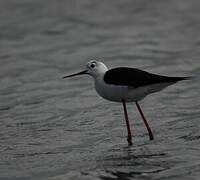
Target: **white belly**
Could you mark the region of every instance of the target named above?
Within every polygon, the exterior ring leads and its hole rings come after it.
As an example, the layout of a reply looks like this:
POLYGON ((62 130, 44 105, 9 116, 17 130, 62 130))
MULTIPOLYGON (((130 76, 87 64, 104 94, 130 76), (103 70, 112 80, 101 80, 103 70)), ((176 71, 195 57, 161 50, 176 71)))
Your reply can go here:
POLYGON ((104 83, 104 81, 95 81, 95 86, 96 90, 100 96, 108 100, 113 101, 120 102, 123 100, 125 100, 127 102, 133 102, 138 101, 142 99, 147 95, 151 93, 153 93, 159 91, 168 86, 172 84, 171 83, 167 83, 157 84, 146 86, 135 88, 130 87, 126 86, 121 86, 109 84, 104 83))

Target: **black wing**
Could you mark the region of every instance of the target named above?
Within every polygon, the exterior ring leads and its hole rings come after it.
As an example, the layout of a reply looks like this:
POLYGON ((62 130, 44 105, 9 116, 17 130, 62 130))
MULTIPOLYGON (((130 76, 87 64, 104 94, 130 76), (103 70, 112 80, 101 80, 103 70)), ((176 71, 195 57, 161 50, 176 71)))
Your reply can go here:
POLYGON ((160 83, 174 83, 178 81, 187 79, 187 77, 171 77, 158 75, 146 72, 146 71, 141 70, 134 68, 122 67, 117 68, 111 69, 106 72, 104 76, 104 81, 109 84, 119 85, 123 85, 135 87, 135 88, 148 85, 160 83))

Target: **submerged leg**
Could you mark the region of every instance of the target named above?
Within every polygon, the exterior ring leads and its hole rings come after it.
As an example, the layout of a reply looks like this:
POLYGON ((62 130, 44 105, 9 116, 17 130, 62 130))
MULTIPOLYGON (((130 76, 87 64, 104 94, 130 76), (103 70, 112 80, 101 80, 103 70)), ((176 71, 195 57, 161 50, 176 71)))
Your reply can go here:
POLYGON ((127 114, 126 104, 125 100, 122 100, 124 112, 126 123, 128 135, 127 140, 129 145, 132 145, 132 137, 131 133, 130 126, 128 118, 128 112, 127 114))
POLYGON ((139 111, 141 116, 148 131, 150 140, 153 140, 154 138, 153 134, 149 125, 148 124, 148 123, 144 115, 140 106, 138 102, 136 100, 136 104, 138 111, 139 111))

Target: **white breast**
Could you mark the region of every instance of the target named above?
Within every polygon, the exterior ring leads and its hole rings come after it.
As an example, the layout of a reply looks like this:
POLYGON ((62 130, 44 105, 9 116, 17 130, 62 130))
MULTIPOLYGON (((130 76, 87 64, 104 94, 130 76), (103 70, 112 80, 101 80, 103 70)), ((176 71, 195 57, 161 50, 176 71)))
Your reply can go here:
POLYGON ((167 86, 171 84, 172 83, 165 83, 157 84, 146 86, 136 88, 125 86, 114 85, 110 84, 106 84, 103 80, 104 79, 95 79, 95 88, 99 95, 104 98, 111 101, 122 102, 123 98, 126 102, 133 102, 138 101, 142 99, 147 95, 161 90, 167 86))
POLYGON ((132 101, 136 101, 139 100, 138 91, 134 91, 137 89, 130 88, 127 86, 121 86, 117 85, 107 84, 102 80, 95 80, 95 86, 96 90, 100 96, 106 99, 111 101, 122 102, 122 99, 126 100, 128 102, 132 101))

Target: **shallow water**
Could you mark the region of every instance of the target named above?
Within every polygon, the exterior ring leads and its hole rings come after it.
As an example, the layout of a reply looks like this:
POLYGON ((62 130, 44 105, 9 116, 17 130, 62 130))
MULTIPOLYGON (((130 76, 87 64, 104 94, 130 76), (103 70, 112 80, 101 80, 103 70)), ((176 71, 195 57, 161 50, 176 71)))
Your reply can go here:
POLYGON ((171 179, 199 179, 200 171, 200 107, 200 85, 199 81, 200 73, 200 22, 200 2, 196 0, 156 0, 152 1, 138 0, 101 1, 93 0, 75 1, 31 0, 1 0, 0 5, 0 143, 0 180, 25 180, 29 179, 48 180, 90 180, 171 179), (91 78, 84 77, 62 80, 62 76, 82 69, 87 61, 94 58, 102 61, 110 67, 121 66, 129 66, 143 69, 155 73, 168 75, 187 76, 196 76, 192 80, 178 83, 159 93, 150 95, 141 102, 144 111, 154 132, 155 141, 148 141, 148 135, 134 104, 129 104, 128 109, 134 140, 133 147, 127 147, 126 136, 126 129, 121 104, 109 102, 102 99, 95 92, 91 78))

